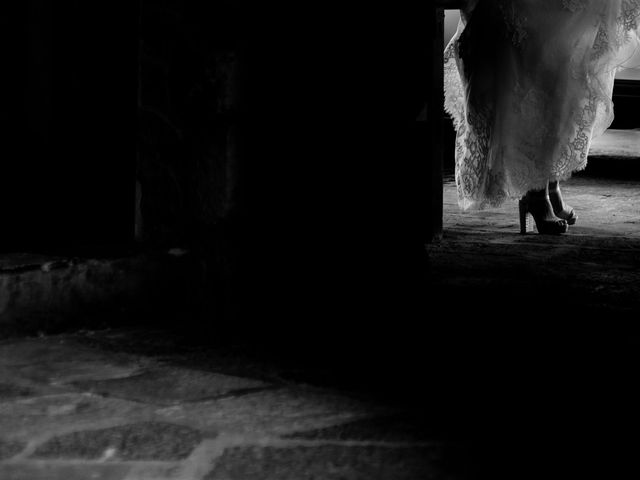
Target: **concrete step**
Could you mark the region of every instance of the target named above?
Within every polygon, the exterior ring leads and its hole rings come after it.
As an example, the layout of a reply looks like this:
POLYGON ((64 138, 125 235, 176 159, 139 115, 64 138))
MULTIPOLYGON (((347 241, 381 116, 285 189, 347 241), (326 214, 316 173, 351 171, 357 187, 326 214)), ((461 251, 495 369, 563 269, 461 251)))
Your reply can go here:
POLYGON ((640 159, 640 128, 627 130, 609 129, 601 136, 593 139, 589 153, 590 157, 612 157, 629 160, 640 159))

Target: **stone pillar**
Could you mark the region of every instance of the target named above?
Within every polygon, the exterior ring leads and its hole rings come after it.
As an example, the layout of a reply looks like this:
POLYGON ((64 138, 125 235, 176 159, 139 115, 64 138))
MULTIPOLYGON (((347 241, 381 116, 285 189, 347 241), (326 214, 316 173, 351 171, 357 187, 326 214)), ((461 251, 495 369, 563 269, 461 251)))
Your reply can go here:
POLYGON ((443 67, 444 33, 444 11, 440 8, 434 8, 431 13, 429 33, 430 37, 432 60, 432 69, 429 87, 429 95, 426 124, 429 133, 427 137, 430 148, 429 156, 430 160, 429 181, 429 208, 427 236, 426 241, 431 242, 437 242, 442 238, 443 230, 443 164, 444 130, 444 111, 443 104, 444 100, 443 67))

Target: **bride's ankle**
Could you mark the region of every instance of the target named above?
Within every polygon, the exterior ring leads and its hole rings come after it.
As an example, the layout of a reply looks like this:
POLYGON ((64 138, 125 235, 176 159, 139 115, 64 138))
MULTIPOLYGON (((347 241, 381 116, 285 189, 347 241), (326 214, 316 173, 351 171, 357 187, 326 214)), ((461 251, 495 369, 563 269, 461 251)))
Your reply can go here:
POLYGON ((529 190, 522 199, 530 203, 539 204, 544 203, 549 200, 549 196, 546 190, 529 190))
POLYGON ((559 186, 559 182, 549 182, 549 195, 550 201, 553 207, 555 212, 560 212, 566 210, 570 208, 565 204, 564 199, 559 186))
POLYGON ((549 195, 554 214, 559 218, 566 220, 570 226, 575 224, 578 217, 573 207, 566 203, 560 191, 559 182, 555 184, 549 183, 549 195))
POLYGON ((528 192, 523 198, 524 202, 528 205, 528 210, 534 215, 542 219, 550 221, 557 219, 554 213, 554 208, 547 190, 543 189, 544 190, 533 190, 528 192))

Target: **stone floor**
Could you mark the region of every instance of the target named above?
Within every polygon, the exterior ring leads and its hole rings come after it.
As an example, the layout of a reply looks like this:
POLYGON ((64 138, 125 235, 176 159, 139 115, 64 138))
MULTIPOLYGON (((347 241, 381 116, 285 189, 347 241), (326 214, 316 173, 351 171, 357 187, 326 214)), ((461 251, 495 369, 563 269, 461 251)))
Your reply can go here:
POLYGON ((357 394, 293 380, 265 363, 214 349, 186 348, 169 335, 146 331, 108 330, 6 340, 0 343, 0 477, 4 480, 85 480, 244 479, 462 479, 460 467, 448 459, 456 454, 456 445, 426 433, 418 414, 357 394))
MULTIPOLYGON (((5 480, 178 480, 335 480, 421 480, 637 478, 638 397, 634 393, 637 375, 637 349, 607 349, 576 336, 582 349, 566 343, 554 350, 549 340, 535 345, 511 337, 508 348, 496 348, 500 343, 476 336, 475 348, 452 348, 434 361, 425 350, 424 363, 415 367, 387 359, 388 369, 380 368, 381 362, 368 362, 376 372, 376 389, 348 388, 359 383, 351 370, 346 387, 334 365, 328 369, 336 377, 318 381, 309 368, 290 358, 283 362, 248 351, 245 345, 220 347, 205 339, 198 342, 176 336, 176 332, 146 329, 88 330, 56 335, 8 339, 0 342, 0 479, 5 480), (411 386, 396 397, 379 393, 399 388, 387 378, 394 374, 411 386), (620 475, 620 465, 634 464, 633 476, 620 475), (442 371, 448 382, 437 382, 431 370, 442 371), (404 402, 405 394, 416 397, 404 402)), ((386 344, 385 353, 394 350, 386 344)))
MULTIPOLYGON (((543 451, 530 447, 537 460, 518 460, 518 465, 532 465, 550 457, 554 441, 571 466, 561 478, 634 478, 639 476, 640 389, 636 380, 640 369, 640 171, 640 147, 632 156, 591 158, 587 169, 563 184, 564 199, 577 210, 579 218, 566 235, 519 234, 517 202, 480 212, 462 212, 458 209, 455 183, 449 175, 444 188, 444 234, 441 242, 428 245, 430 269, 426 279, 430 305, 442 311, 444 329, 453 340, 447 346, 447 365, 459 364, 446 374, 470 386, 469 394, 483 393, 492 399, 479 408, 478 417, 485 413, 493 419, 489 428, 518 443, 524 435, 543 451)), ((537 478, 549 478, 554 469, 550 467, 537 478)))
POLYGON ((516 308, 521 317, 538 316, 535 310, 542 299, 546 308, 562 312, 560 323, 572 324, 578 322, 585 328, 596 328, 603 332, 615 330, 638 333, 635 320, 640 312, 640 173, 638 169, 640 158, 593 158, 585 171, 576 174, 562 185, 565 201, 574 207, 579 217, 577 223, 569 228, 568 233, 560 236, 538 235, 535 230, 523 236, 519 232, 517 202, 509 202, 502 207, 476 212, 463 212, 458 208, 455 183, 451 174, 446 178, 444 192, 444 235, 442 241, 428 246, 431 264, 430 284, 435 289, 443 289, 452 294, 487 299, 485 303, 496 302, 508 304, 511 308, 506 311, 493 309, 493 316, 510 317, 516 308))
POLYGON ((446 179, 443 241, 428 246, 428 264, 417 295, 401 298, 419 313, 391 304, 379 322, 371 316, 356 319, 357 309, 326 308, 331 321, 310 325, 304 311, 296 324, 282 324, 278 333, 254 343, 215 342, 213 338, 184 338, 175 333, 190 329, 154 330, 148 320, 143 328, 112 328, 6 339, 0 342, 0 480, 110 479, 345 480, 596 479, 640 478, 637 460, 640 450, 640 395, 637 388, 640 354, 640 174, 636 157, 623 155, 615 159, 594 158, 586 170, 563 184, 566 199, 579 212, 578 222, 565 236, 519 235, 516 203, 481 212, 459 212, 453 178, 446 179), (296 346, 277 359, 263 354, 292 344, 296 346), (336 359, 338 338, 342 337, 343 357, 336 359), (317 360, 306 364, 305 354, 317 360))

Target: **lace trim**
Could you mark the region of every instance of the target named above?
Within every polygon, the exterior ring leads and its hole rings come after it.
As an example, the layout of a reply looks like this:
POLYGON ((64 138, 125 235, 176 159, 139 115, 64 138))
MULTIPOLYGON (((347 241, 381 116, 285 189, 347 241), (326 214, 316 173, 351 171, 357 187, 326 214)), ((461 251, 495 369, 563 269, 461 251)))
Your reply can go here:
POLYGON ((593 46, 594 56, 594 60, 598 60, 604 56, 606 52, 612 50, 612 43, 609 35, 607 31, 602 24, 598 27, 598 31, 595 38, 593 46))
POLYGON ((587 0, 562 0, 562 5, 564 9, 574 13, 585 9, 587 5, 587 0))
POLYGON ((528 34, 526 30, 527 20, 525 16, 517 14, 512 2, 501 2, 499 6, 506 24, 508 37, 513 45, 517 47, 521 47, 523 43, 527 38, 528 34))
POLYGON ((618 49, 633 38, 633 32, 638 30, 640 22, 640 0, 623 0, 620 14, 616 20, 618 27, 617 35, 615 43, 611 42, 618 49))
POLYGON ((628 31, 636 30, 638 29, 640 13, 640 0, 623 0, 622 5, 621 14, 618 19, 618 23, 623 26, 623 30, 628 31))
POLYGON ((591 94, 587 98, 582 108, 578 110, 574 118, 575 132, 573 136, 564 146, 561 151, 558 162, 553 165, 552 174, 552 179, 557 180, 562 180, 570 177, 572 172, 582 170, 586 167, 593 130, 597 117, 599 100, 597 95, 591 94))

